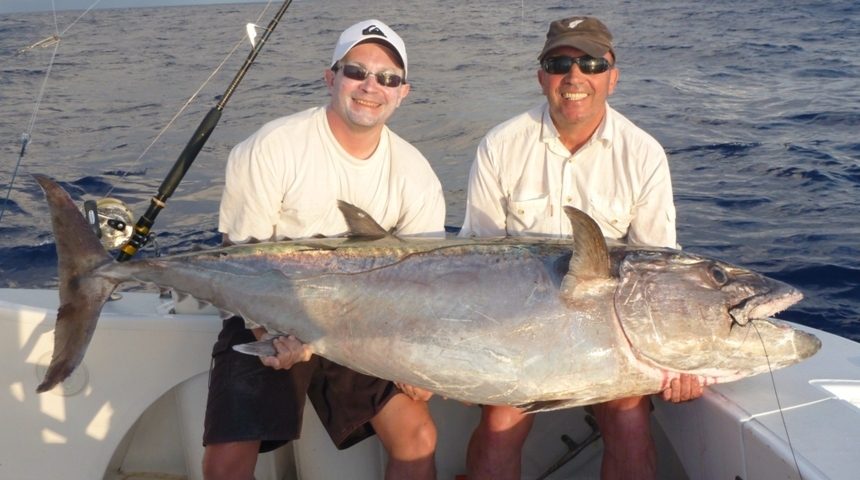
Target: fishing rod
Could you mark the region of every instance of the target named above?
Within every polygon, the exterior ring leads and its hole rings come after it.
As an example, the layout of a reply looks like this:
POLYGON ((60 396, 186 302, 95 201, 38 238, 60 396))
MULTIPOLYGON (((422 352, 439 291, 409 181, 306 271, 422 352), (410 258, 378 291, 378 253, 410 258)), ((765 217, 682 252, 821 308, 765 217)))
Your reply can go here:
POLYGON ((129 259, 141 248, 147 243, 151 228, 157 216, 166 205, 166 201, 173 193, 206 142, 220 119, 222 111, 268 39, 292 2, 292 0, 286 0, 264 30, 259 39, 255 42, 252 35, 252 50, 217 104, 210 110, 197 128, 160 186, 157 195, 152 197, 150 205, 147 210, 138 220, 129 239, 121 248, 117 256, 117 261, 125 261, 129 259))

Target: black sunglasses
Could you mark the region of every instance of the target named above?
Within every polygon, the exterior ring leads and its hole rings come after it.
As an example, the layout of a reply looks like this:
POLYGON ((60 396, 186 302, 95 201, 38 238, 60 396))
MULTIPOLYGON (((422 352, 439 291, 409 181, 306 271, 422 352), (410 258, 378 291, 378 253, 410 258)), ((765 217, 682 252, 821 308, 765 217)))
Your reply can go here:
POLYGON ((598 74, 603 73, 610 69, 613 65, 605 58, 597 58, 585 55, 579 57, 561 56, 555 56, 546 58, 541 61, 541 66, 544 71, 550 74, 567 74, 572 68, 574 64, 578 65, 581 72, 585 74, 598 74))
POLYGON ((337 63, 332 67, 332 71, 336 72, 342 70, 344 76, 353 80, 363 81, 372 75, 380 85, 387 87, 397 87, 406 82, 400 75, 384 72, 377 73, 371 72, 361 66, 349 64, 341 64, 337 63))

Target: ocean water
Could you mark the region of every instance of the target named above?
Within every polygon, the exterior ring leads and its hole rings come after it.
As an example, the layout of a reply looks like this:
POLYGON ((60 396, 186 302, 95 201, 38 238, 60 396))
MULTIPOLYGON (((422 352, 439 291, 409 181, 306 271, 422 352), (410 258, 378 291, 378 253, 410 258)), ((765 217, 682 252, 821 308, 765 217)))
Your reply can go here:
MULTIPOLYGON (((549 21, 575 14, 597 15, 615 34, 621 78, 610 104, 658 138, 669 154, 678 213, 679 240, 685 249, 749 267, 799 287, 807 298, 779 316, 860 341, 860 5, 852 1, 595 1, 501 0, 295 1, 225 110, 221 122, 156 223, 158 253, 174 253, 218 244, 217 209, 229 149, 269 119, 327 102, 322 76, 339 31, 357 20, 379 18, 400 32, 408 46, 412 91, 390 125, 423 151, 442 180, 448 204, 447 224, 458 227, 462 220, 468 171, 479 139, 493 126, 542 101, 536 78, 537 58, 549 21)), ((0 287, 49 287, 57 284, 53 240, 41 192, 28 173, 44 173, 61 181, 78 201, 110 195, 128 203, 139 217, 199 122, 224 91, 251 47, 243 39, 246 22, 266 25, 279 4, 254 4, 99 10, 20 14, 0 15, 0 287), (57 32, 63 32, 59 48, 25 48, 57 32), (32 132, 31 142, 18 167, 22 132, 32 132), (175 121, 170 120, 199 88, 199 95, 175 121), (1 203, 16 172, 8 204, 1 203), (234 46, 238 50, 212 75, 234 46)), ((156 255, 156 247, 147 247, 141 255, 156 255)))

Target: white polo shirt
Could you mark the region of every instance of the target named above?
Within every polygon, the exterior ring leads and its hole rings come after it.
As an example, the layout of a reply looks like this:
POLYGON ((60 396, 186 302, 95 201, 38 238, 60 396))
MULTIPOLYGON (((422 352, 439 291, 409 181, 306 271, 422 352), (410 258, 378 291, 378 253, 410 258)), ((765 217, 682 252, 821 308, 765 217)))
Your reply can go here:
POLYGON ((596 221, 605 236, 633 244, 676 248, 675 213, 670 175, 665 152, 657 141, 608 105, 605 118, 591 139, 573 154, 562 144, 549 113, 548 105, 544 103, 493 128, 481 141, 470 173, 465 221, 460 236, 488 236, 527 235, 572 236, 572 228, 562 208, 569 205, 584 211, 596 221))

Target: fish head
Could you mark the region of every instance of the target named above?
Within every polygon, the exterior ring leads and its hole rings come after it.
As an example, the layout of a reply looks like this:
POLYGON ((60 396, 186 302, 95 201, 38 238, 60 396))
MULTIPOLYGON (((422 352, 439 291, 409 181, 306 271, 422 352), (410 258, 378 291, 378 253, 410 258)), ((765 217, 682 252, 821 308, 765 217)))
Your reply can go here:
POLYGON ((747 269, 709 258, 676 250, 651 249, 647 250, 628 249, 615 261, 618 281, 614 299, 615 313, 634 354, 643 361, 666 371, 691 373, 728 381, 799 362, 815 353, 820 347, 820 341, 814 336, 789 326, 770 317, 802 299, 802 294, 791 286, 747 269))

